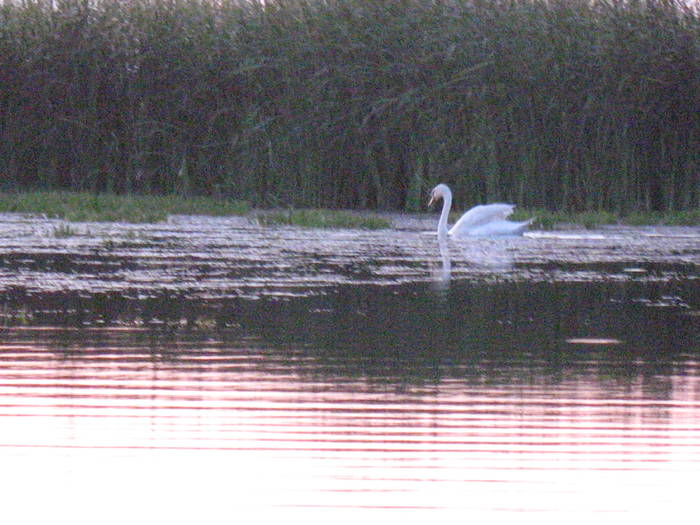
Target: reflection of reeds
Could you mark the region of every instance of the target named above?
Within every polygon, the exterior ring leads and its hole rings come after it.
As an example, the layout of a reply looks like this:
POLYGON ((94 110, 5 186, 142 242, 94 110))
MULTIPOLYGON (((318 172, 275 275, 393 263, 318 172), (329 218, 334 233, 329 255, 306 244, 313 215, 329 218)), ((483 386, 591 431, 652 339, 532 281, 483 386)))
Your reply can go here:
POLYGON ((507 199, 527 207, 563 210, 685 210, 700 205, 698 170, 700 159, 700 17, 681 0, 512 0, 453 0, 439 3, 422 0, 273 0, 264 2, 235 0, 64 0, 60 2, 5 2, 0 9, 0 175, 5 186, 57 187, 78 190, 203 193, 249 199, 255 204, 302 206, 419 208, 423 192, 439 179, 452 183, 463 206, 490 199, 507 199))

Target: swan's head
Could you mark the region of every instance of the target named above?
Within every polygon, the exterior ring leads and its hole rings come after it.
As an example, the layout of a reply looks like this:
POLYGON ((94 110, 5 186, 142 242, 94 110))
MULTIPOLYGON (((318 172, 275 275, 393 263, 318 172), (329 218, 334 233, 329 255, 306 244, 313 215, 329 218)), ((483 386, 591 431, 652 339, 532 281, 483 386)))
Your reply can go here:
POLYGON ((445 199, 449 194, 451 197, 451 192, 447 185, 443 184, 438 184, 431 192, 430 199, 428 203, 428 207, 432 205, 440 199, 445 199))

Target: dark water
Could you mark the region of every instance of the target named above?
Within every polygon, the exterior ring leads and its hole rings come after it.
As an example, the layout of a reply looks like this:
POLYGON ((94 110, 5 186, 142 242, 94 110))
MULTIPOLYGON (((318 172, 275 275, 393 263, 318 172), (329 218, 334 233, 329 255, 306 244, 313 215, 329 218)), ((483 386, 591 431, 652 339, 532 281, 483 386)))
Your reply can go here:
POLYGON ((237 523, 241 515, 323 522, 340 517, 401 517, 406 520, 507 517, 521 521, 607 516, 693 516, 700 469, 700 231, 696 229, 614 230, 535 235, 521 239, 453 245, 441 254, 435 238, 412 224, 384 233, 265 230, 239 222, 181 218, 160 226, 78 225, 78 235, 59 239, 52 235, 53 222, 7 216, 0 258, 0 305, 5 327, 0 333, 0 492, 6 514, 21 517, 12 523, 71 522, 237 523))

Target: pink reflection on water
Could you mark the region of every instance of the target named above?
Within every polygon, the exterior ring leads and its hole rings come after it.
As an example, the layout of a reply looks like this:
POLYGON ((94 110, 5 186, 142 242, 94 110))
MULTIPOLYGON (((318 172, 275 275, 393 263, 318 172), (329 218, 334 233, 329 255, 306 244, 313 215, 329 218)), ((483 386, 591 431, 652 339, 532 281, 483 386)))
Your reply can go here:
POLYGON ((687 360, 666 377, 664 393, 650 389, 642 377, 623 382, 598 377, 595 367, 555 383, 541 377, 507 381, 473 382, 445 378, 437 384, 405 387, 350 376, 330 378, 319 372, 311 358, 285 358, 253 346, 235 349, 195 344, 182 353, 161 359, 140 345, 86 347, 76 354, 60 355, 47 344, 16 343, 0 346, 0 456, 5 474, 0 489, 15 510, 37 519, 68 515, 75 523, 150 517, 162 522, 226 523, 243 511, 324 519, 339 512, 366 513, 406 511, 411 518, 439 515, 472 516, 532 512, 555 516, 622 512, 644 515, 694 509, 694 487, 700 468, 700 406, 698 364, 687 360))

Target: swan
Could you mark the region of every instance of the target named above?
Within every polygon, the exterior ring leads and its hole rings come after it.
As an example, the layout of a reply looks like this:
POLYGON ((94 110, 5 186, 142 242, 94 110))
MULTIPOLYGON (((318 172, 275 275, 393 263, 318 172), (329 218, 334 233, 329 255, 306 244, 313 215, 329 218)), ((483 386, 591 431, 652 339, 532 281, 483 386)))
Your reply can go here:
POLYGON ((500 236, 507 235, 511 236, 522 235, 533 219, 522 222, 509 221, 505 219, 513 212, 515 205, 503 203, 496 203, 476 206, 467 211, 448 231, 447 226, 447 221, 452 202, 452 192, 446 184, 439 184, 432 190, 428 207, 441 198, 443 199, 443 206, 437 229, 438 238, 444 238, 448 235, 454 237, 477 236, 500 236))

